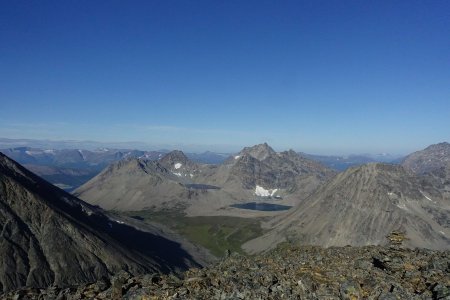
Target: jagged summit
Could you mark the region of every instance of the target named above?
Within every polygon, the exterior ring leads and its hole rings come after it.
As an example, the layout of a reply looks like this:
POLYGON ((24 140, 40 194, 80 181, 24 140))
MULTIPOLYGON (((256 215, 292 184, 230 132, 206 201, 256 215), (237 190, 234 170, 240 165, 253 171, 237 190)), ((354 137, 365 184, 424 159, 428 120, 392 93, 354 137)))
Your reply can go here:
POLYGON ((442 142, 440 143, 434 144, 429 146, 426 148, 424 149, 426 150, 428 149, 443 150, 443 149, 448 150, 450 147, 450 143, 446 142, 442 142))
POLYGON ((182 151, 178 150, 174 150, 164 155, 160 160, 161 162, 166 163, 171 163, 176 162, 185 163, 190 160, 189 159, 182 151))
POLYGON ((450 168, 450 144, 446 142, 442 142, 442 143, 431 145, 423 150, 415 152, 409 155, 403 160, 402 165, 406 168, 417 174, 423 174, 428 172, 432 172, 441 168, 444 167, 450 168))
POLYGON ((194 167, 195 169, 195 163, 190 160, 182 151, 178 150, 175 150, 170 152, 161 158, 159 161, 162 165, 168 169, 177 170, 181 168, 185 169, 186 168, 190 168, 194 167))
POLYGON ((255 145, 251 147, 244 147, 238 155, 242 156, 243 155, 249 155, 256 159, 261 161, 267 158, 272 155, 275 155, 276 153, 267 143, 266 143, 255 145))

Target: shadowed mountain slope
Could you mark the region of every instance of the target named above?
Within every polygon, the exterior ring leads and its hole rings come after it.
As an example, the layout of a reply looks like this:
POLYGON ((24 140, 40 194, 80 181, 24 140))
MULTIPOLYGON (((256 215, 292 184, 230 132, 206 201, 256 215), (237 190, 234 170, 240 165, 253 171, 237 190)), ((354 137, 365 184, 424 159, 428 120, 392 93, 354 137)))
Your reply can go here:
POLYGON ((44 287, 55 284, 61 286, 93 281, 103 276, 108 276, 122 270, 137 274, 145 272, 166 272, 186 269, 197 264, 189 253, 178 243, 152 233, 138 230, 121 222, 110 219, 98 209, 57 188, 32 173, 4 155, 0 154, 0 292, 24 286, 44 287))

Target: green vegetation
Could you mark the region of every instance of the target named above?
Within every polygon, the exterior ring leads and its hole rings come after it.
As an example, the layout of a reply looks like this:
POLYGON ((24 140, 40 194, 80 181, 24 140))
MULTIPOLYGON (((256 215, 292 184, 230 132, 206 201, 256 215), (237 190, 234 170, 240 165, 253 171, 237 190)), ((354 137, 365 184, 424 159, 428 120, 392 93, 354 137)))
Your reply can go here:
POLYGON ((260 224, 261 219, 254 219, 234 217, 214 216, 188 217, 178 210, 153 211, 147 210, 143 211, 127 212, 126 215, 144 220, 163 224, 175 231, 184 236, 192 242, 200 245, 210 250, 212 254, 219 257, 223 256, 227 249, 236 252, 243 253, 241 245, 247 241, 263 234, 260 224))

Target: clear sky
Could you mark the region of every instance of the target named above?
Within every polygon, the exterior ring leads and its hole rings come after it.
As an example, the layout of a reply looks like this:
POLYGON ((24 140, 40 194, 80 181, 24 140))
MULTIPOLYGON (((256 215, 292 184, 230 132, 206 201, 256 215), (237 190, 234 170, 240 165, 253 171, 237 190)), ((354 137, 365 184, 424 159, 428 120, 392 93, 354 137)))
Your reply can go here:
POLYGON ((140 141, 155 145, 181 145, 228 151, 266 141, 279 150, 290 148, 311 153, 405 153, 423 148, 429 144, 450 140, 450 1, 336 1, 243 1, 190 1, 186 0, 136 1, 5 1, 0 1, 0 137, 15 138, 96 140, 101 141, 140 141))

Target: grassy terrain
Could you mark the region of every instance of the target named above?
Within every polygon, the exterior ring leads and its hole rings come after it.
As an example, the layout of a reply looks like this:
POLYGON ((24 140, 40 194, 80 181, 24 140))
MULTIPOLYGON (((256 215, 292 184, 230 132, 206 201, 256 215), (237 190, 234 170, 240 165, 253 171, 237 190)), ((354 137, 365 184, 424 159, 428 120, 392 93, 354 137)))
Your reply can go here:
POLYGON ((263 231, 260 226, 260 220, 244 218, 219 216, 192 217, 188 217, 179 211, 161 211, 157 212, 148 210, 144 211, 127 212, 126 215, 145 220, 163 224, 175 231, 184 236, 192 242, 200 245, 210 250, 212 254, 219 257, 223 256, 227 249, 236 252, 243 253, 241 246, 244 242, 262 235, 263 231))

